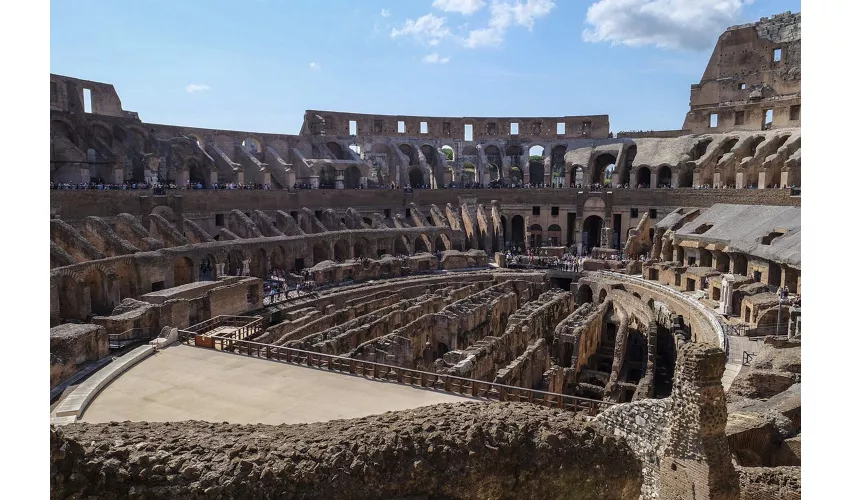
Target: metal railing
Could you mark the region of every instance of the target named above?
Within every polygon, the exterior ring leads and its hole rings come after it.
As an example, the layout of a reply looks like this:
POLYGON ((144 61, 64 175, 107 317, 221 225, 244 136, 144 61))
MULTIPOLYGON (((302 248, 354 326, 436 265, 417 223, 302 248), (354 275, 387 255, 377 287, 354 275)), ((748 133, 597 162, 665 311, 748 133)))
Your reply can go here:
POLYGON ((742 366, 749 366, 752 360, 756 357, 757 353, 750 352, 746 351, 742 351, 742 366))
POLYGON ((192 338, 193 343, 202 343, 207 346, 211 345, 212 339, 242 340, 252 336, 263 331, 263 318, 259 316, 233 316, 221 315, 210 319, 178 331, 178 335, 181 340, 185 338, 192 338), (223 327, 236 327, 233 330, 218 332, 213 331, 223 327), (203 343, 198 337, 203 338, 203 343))
MULTIPOLYGON (((423 371, 350 358, 225 337, 213 337, 211 347, 218 350, 336 372, 361 376, 377 380, 382 380, 454 394, 493 401, 512 402, 525 402, 553 408, 569 410, 576 412, 583 411, 592 416, 596 415, 602 410, 615 404, 607 402, 574 396, 494 383, 485 381, 423 371)), ((194 336, 187 336, 183 341, 189 345, 197 345, 194 336)))
POLYGON ((132 328, 117 334, 109 334, 108 336, 110 349, 120 349, 128 345, 138 342, 143 342, 151 340, 154 337, 151 333, 150 328, 132 328))

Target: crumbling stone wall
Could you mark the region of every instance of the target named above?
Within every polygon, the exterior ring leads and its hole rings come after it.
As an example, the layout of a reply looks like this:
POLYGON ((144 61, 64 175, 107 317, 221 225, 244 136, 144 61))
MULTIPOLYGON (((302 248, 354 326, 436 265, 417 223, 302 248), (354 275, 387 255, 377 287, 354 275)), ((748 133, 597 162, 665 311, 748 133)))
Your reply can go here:
POLYGON ((63 324, 50 329, 50 385, 51 389, 73 375, 86 363, 99 360, 109 354, 109 341, 107 332, 102 326, 86 324, 63 324))
POLYGON ((638 259, 649 253, 652 247, 652 241, 650 237, 650 230, 651 222, 647 211, 641 218, 634 232, 630 231, 624 249, 626 257, 630 259, 638 259))
POLYGON ((609 500, 638 498, 641 485, 640 463, 623 441, 578 420, 566 412, 517 403, 482 404, 466 403, 427 407, 356 419, 297 425, 241 425, 197 422, 151 423, 74 424, 51 430, 51 494, 53 498, 96 496, 103 498, 129 498, 131 493, 145 497, 159 496, 176 499, 203 497, 307 499, 345 498, 350 499, 447 498, 463 499, 510 498, 609 500))
POLYGON ((494 332, 463 349, 450 352, 443 358, 446 373, 457 376, 491 381, 497 375, 497 371, 522 354, 526 347, 539 338, 551 338, 551 326, 568 314, 571 306, 569 294, 553 290, 545 292, 532 300, 527 302, 509 316, 503 332, 494 332))
POLYGON ((607 431, 625 438, 644 465, 643 497, 647 499, 717 499, 732 500, 738 498, 740 491, 738 474, 733 465, 724 431, 726 423, 726 404, 721 381, 725 359, 723 351, 708 344, 681 343, 678 350, 673 393, 666 400, 647 400, 615 406, 606 410, 595 418, 595 423, 607 431))
POLYGON ((549 346, 544 338, 540 338, 528 347, 521 355, 516 358, 507 366, 499 370, 494 378, 494 382, 499 384, 537 389, 549 389, 541 387, 543 376, 550 368, 549 346))
POLYGON ((391 333, 360 345, 350 355, 354 357, 408 367, 413 367, 421 357, 424 369, 432 369, 430 364, 440 357, 435 353, 425 353, 429 343, 435 351, 441 343, 448 349, 462 349, 489 335, 501 335, 507 325, 508 319, 522 304, 535 298, 543 288, 535 283, 516 280, 510 280, 495 285, 447 306, 438 312, 421 315, 391 333))

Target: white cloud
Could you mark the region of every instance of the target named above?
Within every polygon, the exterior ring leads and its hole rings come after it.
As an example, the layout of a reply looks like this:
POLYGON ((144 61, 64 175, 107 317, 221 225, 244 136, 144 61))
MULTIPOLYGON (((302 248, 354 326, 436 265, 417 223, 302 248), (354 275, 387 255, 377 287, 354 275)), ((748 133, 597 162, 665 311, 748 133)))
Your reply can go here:
POLYGON ((390 35, 394 38, 401 36, 408 36, 421 41, 426 42, 430 45, 437 45, 442 39, 451 35, 450 29, 445 24, 446 19, 429 13, 415 20, 407 19, 401 29, 393 28, 390 35))
POLYGON ((503 40, 503 31, 495 28, 484 28, 471 31, 465 41, 465 45, 470 48, 475 48, 483 46, 498 46, 503 40))
POLYGON ((433 53, 428 55, 423 58, 423 62, 430 64, 444 64, 450 61, 450 56, 440 57, 438 53, 433 53))
POLYGON ((754 0, 599 0, 589 7, 585 21, 593 27, 583 31, 583 40, 590 42, 608 42, 630 46, 640 46, 653 45, 658 47, 697 51, 707 49, 713 46, 718 36, 727 27, 736 23, 744 5, 750 3, 754 0))
POLYGON ((446 12, 456 12, 465 15, 469 15, 481 9, 486 4, 484 0, 435 0, 432 5, 436 9, 446 12))
POLYGON ((185 90, 189 93, 192 93, 202 91, 206 91, 211 89, 211 87, 205 84, 193 84, 195 83, 187 85, 187 86, 185 90))
POLYGON ((315 62, 310 62, 309 65, 308 65, 311 70, 317 71, 321 69, 321 67, 319 63, 315 62))
POLYGON ((472 48, 484 46, 498 46, 504 39, 506 30, 514 25, 526 27, 529 31, 533 30, 535 20, 547 16, 555 7, 555 0, 531 0, 510 2, 499 0, 494 0, 490 7, 490 16, 487 28, 480 28, 471 31, 464 42, 466 46, 472 48))
POLYGON ((381 17, 387 18, 388 17, 391 15, 390 10, 383 8, 382 8, 380 13, 381 17))

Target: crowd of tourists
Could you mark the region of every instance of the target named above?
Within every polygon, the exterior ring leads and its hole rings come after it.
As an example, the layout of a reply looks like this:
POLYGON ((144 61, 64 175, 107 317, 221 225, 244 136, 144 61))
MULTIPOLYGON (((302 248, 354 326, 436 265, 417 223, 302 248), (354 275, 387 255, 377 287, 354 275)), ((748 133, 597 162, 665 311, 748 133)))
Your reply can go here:
POLYGON ((285 301, 311 294, 316 292, 317 286, 312 274, 307 268, 298 273, 294 270, 288 273, 284 270, 279 268, 274 268, 269 274, 264 285, 264 295, 269 298, 269 302, 274 302, 285 301))

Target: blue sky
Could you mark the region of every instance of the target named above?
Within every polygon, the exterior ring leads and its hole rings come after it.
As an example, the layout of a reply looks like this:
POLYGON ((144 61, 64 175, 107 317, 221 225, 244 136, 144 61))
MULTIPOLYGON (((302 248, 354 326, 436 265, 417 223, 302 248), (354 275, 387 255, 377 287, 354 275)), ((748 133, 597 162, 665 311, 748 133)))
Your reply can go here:
POLYGON ((136 111, 145 122, 274 133, 298 134, 305 109, 327 109, 352 112, 442 116, 547 116, 609 114, 612 131, 680 128, 687 110, 690 84, 699 82, 718 36, 727 27, 789 10, 800 12, 800 0, 392 0, 347 2, 340 0, 132 0, 51 1, 50 72, 114 84, 125 109, 136 111))

